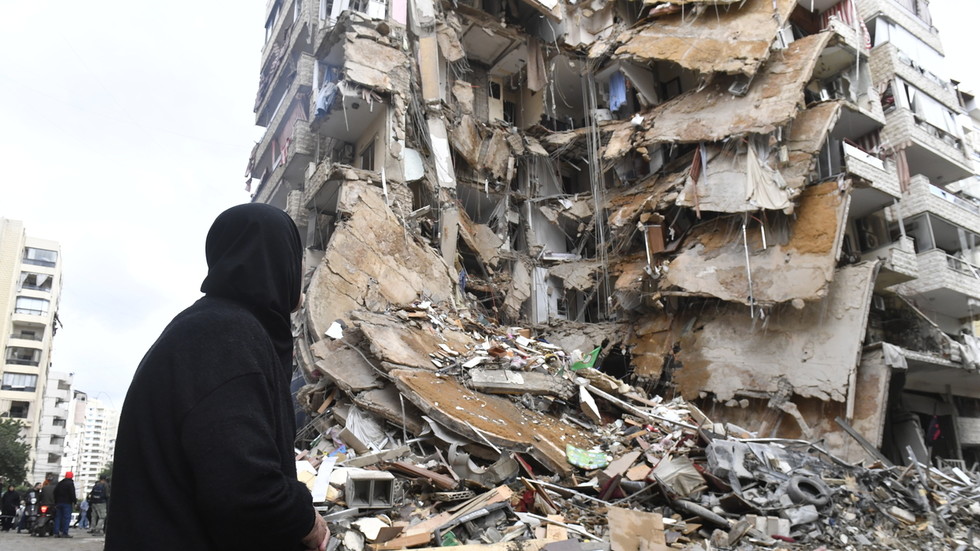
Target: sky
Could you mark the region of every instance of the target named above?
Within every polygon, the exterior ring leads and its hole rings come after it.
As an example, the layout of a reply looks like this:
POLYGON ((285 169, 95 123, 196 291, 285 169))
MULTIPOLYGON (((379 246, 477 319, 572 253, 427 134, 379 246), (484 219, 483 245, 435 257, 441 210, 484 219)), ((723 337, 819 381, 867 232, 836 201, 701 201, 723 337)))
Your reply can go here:
MULTIPOLYGON (((64 275, 59 317, 63 324, 54 341, 52 371, 74 373, 74 388, 120 409, 131 377, 143 354, 173 316, 199 297, 199 285, 205 274, 204 239, 211 222, 223 209, 249 200, 243 173, 253 144, 261 138, 262 130, 254 126, 253 102, 257 88, 266 0, 174 0, 151 3, 127 1, 0 0, 0 160, 0 217, 21 220, 30 236, 58 241, 62 249, 64 275)), ((980 90, 980 71, 974 60, 980 1, 932 0, 933 24, 940 30, 953 76, 980 90)))
POLYGON ((63 325, 54 339, 51 371, 74 373, 74 388, 120 408, 131 377, 143 354, 173 316, 200 296, 199 288, 206 271, 203 240, 214 217, 229 206, 249 201, 244 174, 251 148, 263 133, 254 124, 253 104, 258 83, 266 0, 230 0, 143 2, 100 0, 85 2, 0 0, 0 159, 4 159, 0 182, 0 217, 21 220, 29 236, 61 242, 64 286, 58 315, 63 325))

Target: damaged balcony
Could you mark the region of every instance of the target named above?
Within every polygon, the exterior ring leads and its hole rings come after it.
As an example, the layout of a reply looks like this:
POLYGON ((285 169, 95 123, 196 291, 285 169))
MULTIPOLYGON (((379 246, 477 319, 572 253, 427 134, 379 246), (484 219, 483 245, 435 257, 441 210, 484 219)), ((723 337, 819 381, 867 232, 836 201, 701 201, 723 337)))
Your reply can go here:
POLYGON ((948 108, 954 110, 959 108, 959 103, 953 85, 947 80, 931 72, 908 56, 892 43, 884 43, 874 48, 871 53, 872 65, 875 69, 875 80, 880 81, 886 81, 894 74, 923 92, 934 98, 948 108))
POLYGON ((331 33, 335 25, 345 12, 352 11, 370 19, 381 20, 385 19, 387 12, 387 3, 382 0, 318 0, 313 3, 317 12, 317 27, 313 43, 314 51, 319 51, 334 38, 331 33))
POLYGON ((860 13, 875 37, 875 46, 882 41, 879 37, 883 34, 881 25, 898 25, 905 29, 938 53, 943 52, 938 32, 933 26, 927 0, 862 0, 856 4, 860 13))

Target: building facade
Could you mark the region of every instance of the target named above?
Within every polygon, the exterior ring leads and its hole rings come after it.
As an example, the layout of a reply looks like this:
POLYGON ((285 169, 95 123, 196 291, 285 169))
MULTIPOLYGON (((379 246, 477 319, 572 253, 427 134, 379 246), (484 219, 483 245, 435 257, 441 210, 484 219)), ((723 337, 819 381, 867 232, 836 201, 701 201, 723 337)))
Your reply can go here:
MULTIPOLYGON (((966 191, 976 172, 975 134, 968 99, 942 69, 942 46, 924 0, 746 0, 742 2, 604 3, 475 0, 466 2, 281 0, 269 2, 255 114, 266 132, 248 159, 252 199, 285 209, 301 229, 310 270, 299 332, 314 347, 334 321, 356 318, 370 341, 370 323, 389 306, 423 300, 463 306, 496 323, 526 325, 565 350, 601 350, 597 365, 653 392, 696 400, 715 419, 729 421, 762 436, 819 439, 844 458, 863 460, 874 446, 902 463, 910 446, 920 460, 976 460, 971 451, 980 434, 980 397, 973 323, 980 311, 980 256, 975 255, 980 206, 966 191)), ((391 364, 407 361, 392 351, 391 364)))
POLYGON ((73 375, 65 373, 49 372, 41 410, 41 418, 37 433, 37 437, 33 445, 35 456, 33 467, 29 480, 36 482, 47 478, 60 480, 69 469, 65 462, 67 438, 69 433, 70 409, 73 375))
POLYGON ((74 472, 76 486, 80 496, 89 491, 98 480, 98 476, 108 467, 113 458, 118 420, 118 412, 108 404, 95 398, 87 397, 83 400, 76 396, 76 410, 81 411, 84 407, 84 419, 79 425, 77 445, 77 459, 74 472))
POLYGON ((53 467, 61 459, 49 449, 51 441, 59 439, 57 427, 64 428, 64 418, 42 418, 42 411, 49 394, 52 406, 57 403, 62 392, 59 387, 61 379, 53 381, 54 388, 48 390, 53 338, 58 323, 57 315, 62 283, 61 253, 58 242, 28 236, 21 221, 0 218, 0 311, 2 315, 0 341, 3 345, 4 354, 0 375, 2 382, 0 389, 0 416, 19 420, 23 423, 25 440, 31 447, 29 472, 33 474, 53 467), (46 453, 38 452, 42 437, 46 453))

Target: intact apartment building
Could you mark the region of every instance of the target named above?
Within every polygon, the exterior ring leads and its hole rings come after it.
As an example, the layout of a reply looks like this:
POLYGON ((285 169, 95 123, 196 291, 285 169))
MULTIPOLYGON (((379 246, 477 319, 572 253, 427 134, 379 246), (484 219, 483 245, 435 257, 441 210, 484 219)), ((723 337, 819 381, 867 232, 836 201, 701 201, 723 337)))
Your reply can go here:
POLYGON ((71 405, 72 413, 72 427, 70 431, 66 453, 70 455, 70 463, 66 463, 65 470, 72 470, 79 498, 87 494, 98 480, 98 476, 108 467, 113 458, 118 420, 118 412, 110 405, 98 399, 90 397, 82 392, 75 392, 71 405))
POLYGON ((60 480, 68 469, 65 465, 67 437, 69 433, 70 407, 72 392, 73 375, 68 373, 49 372, 41 409, 41 417, 37 437, 33 444, 35 458, 29 480, 35 482, 42 481, 46 478, 60 480))
POLYGON ((54 334, 58 323, 57 316, 62 280, 60 245, 56 242, 29 236, 21 221, 0 218, 0 329, 0 340, 4 349, 3 361, 0 365, 0 416, 23 422, 25 439, 31 448, 29 471, 35 477, 60 471, 60 452, 58 444, 66 434, 67 402, 71 376, 51 374, 51 353, 54 334), (45 404, 52 408, 45 413, 45 404))
POLYGON ((365 326, 386 308, 422 299, 470 310, 498 324, 526 326, 567 350, 601 348, 598 366, 649 391, 695 400, 714 421, 727 421, 760 435, 822 440, 829 450, 855 461, 882 452, 894 462, 907 462, 909 448, 921 460, 980 460, 980 352, 972 329, 980 311, 980 256, 976 254, 980 207, 970 194, 977 170, 976 102, 944 71, 942 46, 924 0, 713 0, 664 3, 465 0, 275 0, 269 3, 255 114, 267 133, 251 152, 247 179, 254 200, 281 207, 297 222, 307 248, 308 288, 299 330, 313 344, 336 319, 365 326))

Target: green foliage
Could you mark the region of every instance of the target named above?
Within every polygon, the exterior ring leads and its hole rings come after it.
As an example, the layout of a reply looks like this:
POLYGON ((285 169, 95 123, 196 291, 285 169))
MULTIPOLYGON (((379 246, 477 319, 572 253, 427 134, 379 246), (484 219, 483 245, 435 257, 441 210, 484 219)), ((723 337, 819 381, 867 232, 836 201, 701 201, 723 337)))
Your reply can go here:
POLYGON ((11 419, 0 419, 0 480, 7 484, 21 485, 25 483, 27 472, 27 463, 29 459, 29 446, 23 440, 21 433, 22 423, 11 419))
POLYGON ((109 461, 100 473, 98 478, 106 478, 107 480, 111 480, 112 475, 113 461, 109 461))

